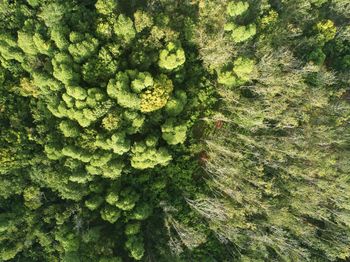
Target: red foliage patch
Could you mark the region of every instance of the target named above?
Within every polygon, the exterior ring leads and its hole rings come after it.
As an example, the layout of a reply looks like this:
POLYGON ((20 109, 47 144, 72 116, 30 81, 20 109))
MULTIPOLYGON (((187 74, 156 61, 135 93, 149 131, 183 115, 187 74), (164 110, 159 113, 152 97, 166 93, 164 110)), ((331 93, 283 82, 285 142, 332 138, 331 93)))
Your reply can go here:
POLYGON ((205 165, 208 160, 209 160, 209 158, 208 154, 204 151, 202 151, 199 155, 199 160, 200 164, 205 165))
POLYGON ((223 125, 223 121, 221 120, 217 120, 215 123, 215 128, 217 129, 221 129, 223 125))

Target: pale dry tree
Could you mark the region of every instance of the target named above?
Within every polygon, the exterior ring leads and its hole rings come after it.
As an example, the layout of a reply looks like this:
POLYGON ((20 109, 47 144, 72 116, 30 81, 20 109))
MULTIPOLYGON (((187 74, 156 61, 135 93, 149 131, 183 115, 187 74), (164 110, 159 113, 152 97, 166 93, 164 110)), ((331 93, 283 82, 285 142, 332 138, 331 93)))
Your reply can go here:
POLYGON ((345 0, 333 0, 331 8, 335 11, 343 15, 347 18, 350 18, 350 2, 345 0))
POLYGON ((168 229, 168 237, 169 235, 168 245, 172 254, 178 256, 183 252, 183 244, 181 240, 177 237, 170 233, 170 229, 168 229))
POLYGON ((229 214, 227 213, 227 209, 223 203, 217 199, 211 198, 201 198, 193 200, 186 198, 186 201, 189 205, 191 207, 204 217, 210 220, 214 219, 218 221, 228 221, 230 218, 229 214))
POLYGON ((205 66, 208 67, 219 68, 230 60, 234 53, 234 48, 231 41, 225 36, 225 32, 223 30, 218 32, 214 35, 210 35, 204 27, 198 27, 195 33, 195 42, 198 44, 200 56, 205 66))
POLYGON ((176 255, 180 254, 183 250, 183 246, 185 246, 190 250, 206 242, 206 235, 191 227, 182 223, 175 219, 172 213, 178 210, 167 203, 163 202, 160 204, 165 214, 165 226, 167 230, 169 238, 168 244, 172 252, 176 255))
POLYGON ((294 57, 291 51, 286 48, 281 48, 278 50, 274 50, 270 48, 265 51, 264 55, 260 57, 257 67, 258 75, 256 80, 264 86, 261 87, 265 88, 272 86, 276 86, 293 87, 297 83, 302 82, 304 77, 302 64, 294 57))
POLYGON ((208 68, 218 68, 227 63, 234 54, 235 50, 233 43, 226 35, 224 30, 224 26, 226 23, 225 8, 226 10, 227 0, 193 0, 192 3, 197 4, 199 11, 198 15, 199 19, 194 34, 194 41, 198 46, 199 53, 204 65, 208 68))
POLYGON ((182 243, 189 249, 193 249, 206 241, 206 236, 202 233, 195 229, 180 222, 170 215, 166 219, 166 224, 167 226, 172 228, 177 234, 182 243))
MULTIPOLYGON (((342 26, 337 28, 337 32, 336 37, 338 40, 340 37, 340 40, 346 40, 350 41, 350 27, 349 25, 347 26, 342 26)), ((350 4, 349 5, 350 7, 350 4)))

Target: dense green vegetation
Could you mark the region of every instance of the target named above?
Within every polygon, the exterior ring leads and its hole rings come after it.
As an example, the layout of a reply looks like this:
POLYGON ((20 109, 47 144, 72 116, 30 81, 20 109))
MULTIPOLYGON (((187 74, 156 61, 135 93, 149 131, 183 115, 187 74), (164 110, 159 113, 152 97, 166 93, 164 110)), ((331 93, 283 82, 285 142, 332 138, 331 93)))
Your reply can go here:
POLYGON ((350 5, 347 0, 146 0, 2 0, 0 8, 0 261, 67 261, 115 262, 120 261, 318 261, 347 261, 350 257, 350 127, 350 5))

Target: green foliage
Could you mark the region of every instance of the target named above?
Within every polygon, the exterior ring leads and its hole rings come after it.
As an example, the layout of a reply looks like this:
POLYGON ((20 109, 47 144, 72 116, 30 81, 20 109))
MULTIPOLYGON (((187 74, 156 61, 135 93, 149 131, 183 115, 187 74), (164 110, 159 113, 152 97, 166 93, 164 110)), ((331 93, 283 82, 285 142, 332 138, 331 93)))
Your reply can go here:
POLYGON ((62 246, 65 252, 73 252, 78 250, 79 248, 79 240, 77 236, 73 233, 67 232, 67 230, 63 229, 60 232, 59 231, 55 237, 55 238, 62 246))
POLYGON ((143 31, 143 30, 147 28, 151 28, 153 24, 153 19, 151 15, 150 17, 150 14, 146 12, 141 10, 137 10, 134 14, 134 18, 135 28, 138 33, 143 31))
POLYGON ((52 160, 56 160, 62 157, 63 155, 59 147, 53 146, 55 145, 51 145, 47 144, 49 145, 45 145, 44 150, 48 158, 52 160))
POLYGON ((133 22, 130 18, 122 14, 120 15, 119 15, 117 20, 115 24, 114 23, 114 28, 113 28, 115 33, 121 40, 126 42, 127 43, 128 43, 134 39, 136 34, 136 33, 133 22))
POLYGON ((251 38, 256 34, 256 25, 254 24, 250 24, 247 26, 242 25, 242 26, 231 23, 226 25, 225 26, 225 30, 231 32, 231 39, 236 43, 240 43, 246 41, 251 38))
POLYGON ((53 40, 55 44, 60 50, 64 50, 68 48, 69 44, 68 39, 68 28, 62 26, 56 25, 54 26, 53 26, 50 32, 51 41, 52 40, 53 40))
POLYGON ((78 33, 72 32, 69 37, 72 44, 70 44, 68 48, 69 52, 72 56, 74 61, 78 63, 81 63, 92 56, 97 50, 99 44, 97 39, 94 38, 87 34, 84 36, 80 35, 76 36, 76 34, 80 34, 78 33))
POLYGON ((108 193, 105 199, 107 203, 111 205, 115 205, 118 201, 119 199, 119 195, 114 191, 112 191, 108 193))
POLYGON ((121 126, 121 122, 122 120, 120 115, 118 112, 114 111, 109 113, 103 118, 102 123, 103 128, 107 130, 108 131, 112 131, 117 129, 121 126))
POLYGON ((39 18, 42 19, 47 27, 51 27, 56 26, 61 22, 65 12, 66 11, 63 5, 58 4, 60 3, 53 2, 43 6, 41 11, 38 15, 39 18))
POLYGON ((126 138, 126 134, 125 132, 121 132, 119 133, 115 133, 109 138, 108 138, 101 136, 97 136, 95 144, 96 144, 96 146, 101 148, 105 150, 112 150, 115 154, 122 155, 130 150, 130 141, 126 138))
POLYGON ((176 124, 175 120, 174 118, 170 118, 166 120, 166 121, 162 126, 161 128, 162 132, 162 138, 170 145, 175 145, 180 143, 184 143, 185 139, 186 141, 186 136, 187 128, 186 124, 176 124))
POLYGON ((42 200, 42 196, 39 188, 37 188, 32 186, 24 189, 23 195, 25 203, 24 203, 26 207, 27 207, 34 210, 38 208, 42 205, 41 198, 42 200))
POLYGON ((94 196, 89 199, 85 201, 85 204, 88 209, 94 211, 92 210, 96 210, 104 201, 104 199, 100 196, 94 196))
POLYGON ((138 220, 145 220, 152 214, 152 210, 153 211, 151 206, 147 204, 143 204, 136 206, 136 207, 133 211, 130 217, 133 219, 138 220))
POLYGON ((134 223, 130 224, 127 224, 125 230, 125 234, 129 236, 130 235, 134 235, 139 233, 140 231, 140 223, 134 223))
POLYGON ((87 82, 91 84, 100 86, 102 83, 106 83, 113 76, 114 76, 118 67, 118 62, 114 58, 112 52, 104 47, 100 49, 98 55, 98 59, 93 59, 87 62, 83 65, 82 70, 83 79, 87 82))
POLYGON ((64 121, 62 121, 59 125, 59 127, 65 137, 75 137, 79 136, 80 132, 80 130, 78 126, 75 122, 68 120, 64 121))
POLYGON ((39 52, 38 51, 33 40, 33 35, 29 33, 25 32, 18 32, 18 46, 27 54, 31 55, 35 55, 39 52))
POLYGON ((172 158, 165 147, 161 147, 157 149, 156 146, 157 142, 157 138, 153 137, 148 137, 145 141, 137 142, 133 145, 131 150, 132 154, 131 161, 131 166, 137 169, 143 169, 152 168, 158 165, 167 165, 172 158))
POLYGON ((139 236, 130 236, 126 242, 126 247, 130 252, 131 257, 135 259, 136 260, 141 260, 145 251, 143 246, 143 242, 141 237, 139 236))
POLYGON ((57 53, 59 54, 55 55, 52 61, 53 69, 53 76, 64 84, 67 85, 71 84, 77 81, 79 77, 78 76, 75 71, 74 71, 72 58, 67 54, 63 53, 57 53))
POLYGON ((255 67, 254 61, 248 58, 242 57, 238 57, 233 63, 233 65, 232 70, 226 70, 231 67, 225 68, 224 68, 218 72, 218 83, 231 87, 243 84, 250 80, 254 75, 255 67))
POLYGON ((209 0, 173 1, 162 0, 132 1, 100 0, 90 1, 46 0, 0 1, 0 261, 98 261, 102 262, 133 261, 346 261, 350 258, 349 160, 349 85, 350 51, 349 4, 342 0, 279 1, 209 0))
POLYGON ((325 20, 327 21, 324 21, 317 23, 316 28, 319 34, 317 37, 318 37, 318 41, 322 42, 320 43, 325 43, 333 39, 334 39, 335 35, 336 35, 337 29, 334 24, 334 22, 330 20, 325 20))
POLYGON ((278 19, 278 13, 274 10, 270 10, 269 13, 261 18, 260 23, 261 28, 265 29, 270 27, 276 23, 278 19))
POLYGON ((101 218, 106 221, 113 224, 114 223, 119 219, 120 215, 120 211, 116 207, 108 206, 110 205, 103 207, 100 212, 101 214, 101 218))
POLYGON ((187 97, 186 92, 185 92, 181 90, 176 90, 174 96, 170 98, 165 107, 165 110, 168 115, 174 117, 180 114, 183 110, 187 102, 187 97))
POLYGON ((249 80, 254 72, 255 67, 254 62, 254 61, 248 58, 242 57, 238 57, 234 62, 233 71, 238 78, 242 81, 245 82, 249 80))
POLYGON ((2 86, 4 84, 6 77, 6 73, 4 69, 0 66, 0 85, 2 86))
POLYGON ((118 257, 114 257, 112 258, 101 258, 97 261, 102 262, 122 262, 122 259, 118 257))
POLYGON ((324 62, 326 58, 326 56, 322 50, 321 48, 317 48, 317 49, 312 51, 309 55, 308 58, 309 60, 314 62, 317 65, 322 65, 324 62))
POLYGON ((234 2, 230 2, 227 7, 227 13, 229 16, 234 17, 241 15, 248 10, 249 6, 249 3, 247 2, 240 1, 236 2, 232 1, 234 2))
POLYGON ((8 245, 3 247, 1 251, 1 258, 5 261, 7 261, 13 259, 17 254, 18 253, 23 249, 23 245, 19 244, 17 244, 14 246, 8 245))
POLYGON ((117 2, 112 0, 98 0, 97 2, 96 0, 95 6, 97 13, 104 15, 108 15, 113 14, 113 13, 117 8, 117 2))
POLYGON ((183 49, 179 45, 172 42, 171 42, 166 45, 166 49, 161 50, 159 54, 159 60, 158 64, 160 68, 170 71, 179 69, 185 62, 186 60, 185 53, 183 49))
POLYGON ((35 33, 33 37, 33 40, 36 47, 38 51, 38 53, 40 53, 48 56, 52 56, 53 52, 53 47, 51 43, 46 39, 45 40, 44 36, 39 33, 35 33))
POLYGON ((39 93, 40 95, 40 89, 39 91, 36 85, 35 87, 35 83, 26 78, 22 78, 21 80, 20 78, 20 91, 21 95, 25 96, 29 96, 38 97, 39 93))
POLYGON ((153 79, 149 72, 148 74, 148 72, 143 73, 141 72, 137 74, 136 79, 131 82, 131 88, 135 93, 139 93, 146 88, 152 87, 153 85, 153 79))
POLYGON ((69 145, 71 146, 67 146, 63 147, 62 152, 63 155, 75 159, 79 160, 86 163, 90 161, 91 160, 91 156, 90 156, 85 152, 81 149, 75 146, 69 145))
POLYGON ((119 105, 125 107, 125 108, 129 108, 137 110, 140 109, 140 103, 141 103, 140 99, 137 94, 132 93, 130 87, 129 88, 130 81, 128 76, 127 73, 125 73, 119 72, 116 77, 115 79, 111 79, 108 84, 107 88, 107 92, 110 97, 113 98, 117 99, 119 105))
POLYGON ((140 133, 145 123, 145 115, 143 115, 135 111, 125 111, 123 114, 123 118, 129 123, 129 127, 126 130, 127 134, 131 134, 140 133))
POLYGON ((136 202, 139 198, 139 195, 128 188, 126 189, 121 191, 119 195, 118 201, 116 201, 114 205, 120 209, 124 211, 128 211, 132 210, 135 206, 136 202))
POLYGON ((173 90, 173 84, 171 80, 166 77, 166 75, 162 74, 161 74, 159 78, 155 80, 154 85, 146 89, 141 95, 141 102, 140 106, 142 112, 150 112, 158 110, 162 108, 166 105, 171 93, 173 90))

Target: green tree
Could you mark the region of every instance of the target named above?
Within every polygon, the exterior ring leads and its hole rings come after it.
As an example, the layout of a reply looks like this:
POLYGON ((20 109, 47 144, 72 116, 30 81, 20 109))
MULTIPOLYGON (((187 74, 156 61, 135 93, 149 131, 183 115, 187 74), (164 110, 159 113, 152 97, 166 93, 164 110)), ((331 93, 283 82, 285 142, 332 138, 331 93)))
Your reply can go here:
POLYGON ((38 50, 39 53, 49 56, 52 56, 53 54, 53 47, 51 43, 48 39, 45 39, 43 35, 37 32, 36 32, 33 37, 33 40, 37 50, 38 50))
POLYGON ((107 192, 109 193, 107 194, 105 199, 107 203, 113 206, 114 205, 118 202, 119 198, 119 197, 118 193, 114 191, 109 191, 111 192, 107 192))
POLYGON ((132 93, 132 92, 129 85, 130 85, 130 80, 127 74, 128 73, 119 72, 116 76, 116 78, 109 81, 107 88, 107 92, 110 97, 113 98, 117 99, 118 104, 123 107, 134 109, 138 110, 140 107, 140 103, 141 103, 140 99, 137 94, 132 93))
POLYGON ((150 73, 146 72, 145 73, 141 72, 137 74, 136 79, 131 82, 131 89, 136 93, 141 93, 141 91, 145 89, 153 86, 153 79, 150 73))
POLYGON ((129 236, 130 235, 134 235, 139 233, 140 231, 140 223, 134 223, 130 224, 127 224, 125 230, 125 234, 129 236))
POLYGON ((109 138, 102 136, 98 135, 95 142, 96 146, 101 148, 105 150, 112 150, 115 154, 122 155, 130 150, 130 142, 126 137, 126 133, 124 132, 118 132, 120 133, 115 133, 109 138))
POLYGON ((85 204, 87 208, 93 211, 94 210, 98 209, 104 201, 104 199, 100 196, 96 195, 98 196, 94 196, 90 198, 85 201, 85 204))
POLYGON ((53 76, 58 80, 62 82, 63 84, 68 85, 78 81, 79 80, 79 76, 75 71, 73 65, 73 60, 71 56, 67 54, 63 53, 57 53, 54 57, 52 61, 53 69, 53 76))
POLYGON ((256 34, 256 25, 254 24, 250 24, 246 26, 242 25, 237 25, 233 23, 228 23, 230 24, 225 25, 225 30, 231 32, 231 39, 236 43, 240 43, 246 41, 251 38, 256 34))
POLYGON ((166 121, 162 126, 161 128, 162 132, 162 138, 170 145, 175 145, 180 143, 184 143, 186 139, 187 128, 186 124, 176 124, 176 122, 174 118, 170 118, 166 120, 166 121))
POLYGON ((153 24, 153 20, 152 16, 148 13, 144 11, 140 10, 137 10, 134 14, 135 28, 138 33, 143 31, 143 30, 147 28, 151 28, 153 24))
POLYGON ((185 63, 186 59, 184 50, 179 45, 172 42, 171 42, 166 45, 166 49, 161 50, 159 54, 159 61, 158 63, 159 67, 168 71, 176 70, 178 69, 185 63))
POLYGON ((127 211, 132 210, 135 206, 139 198, 139 195, 135 192, 128 188, 123 190, 119 193, 119 196, 118 201, 115 202, 115 206, 122 210, 127 211))
POLYGON ((85 100, 83 99, 87 98, 87 92, 84 88, 77 86, 66 86, 67 94, 77 100, 85 100))
POLYGON ((59 25, 62 20, 64 15, 67 10, 64 6, 56 2, 54 2, 47 4, 43 5, 41 12, 38 15, 39 18, 43 20, 43 21, 47 27, 51 27, 59 25))
POLYGON ((35 55, 39 52, 38 51, 33 40, 33 33, 27 32, 23 32, 19 31, 18 34, 18 47, 20 47, 23 51, 25 53, 29 55, 35 55))
POLYGON ((132 167, 139 169, 143 169, 152 168, 158 165, 167 165, 172 158, 168 152, 166 148, 161 147, 157 149, 156 147, 157 139, 152 137, 148 137, 145 141, 141 142, 137 142, 132 146, 131 151, 132 152, 131 163, 132 167))
POLYGON ((80 132, 80 130, 78 126, 75 122, 68 120, 64 120, 66 121, 62 121, 59 125, 59 127, 65 137, 75 137, 79 136, 80 132))
POLYGON ((109 113, 102 119, 102 125, 105 130, 109 131, 113 131, 121 127, 122 120, 121 117, 120 112, 116 111, 113 111, 109 113))
POLYGON ((314 50, 308 55, 308 58, 309 60, 314 62, 317 65, 322 65, 324 62, 326 58, 326 56, 324 52, 323 52, 321 48, 318 48, 314 50))
POLYGON ((120 210, 115 207, 113 207, 108 205, 104 207, 100 211, 102 219, 108 221, 108 222, 113 224, 114 223, 119 219, 120 215, 120 210))
POLYGON ((174 117, 178 115, 183 111, 185 106, 187 102, 187 96, 185 91, 181 90, 176 90, 173 96, 170 98, 165 107, 165 110, 168 115, 174 117))
POLYGON ((69 30, 68 28, 61 25, 56 25, 52 27, 50 31, 50 36, 51 40, 53 40, 56 46, 61 50, 67 50, 69 45, 69 41, 68 38, 69 34, 69 30))
POLYGON ((235 17, 241 15, 248 10, 249 7, 249 3, 247 2, 240 1, 236 2, 232 1, 227 6, 227 14, 232 17, 235 17))
POLYGON ((72 32, 69 37, 71 42, 71 43, 68 48, 69 52, 72 56, 74 61, 78 63, 82 63, 95 54, 98 48, 99 44, 98 40, 90 35, 89 34, 76 36, 77 32, 72 32))
POLYGON ((120 15, 119 15, 117 20, 115 24, 114 25, 114 32, 121 40, 126 42, 127 43, 128 43, 134 39, 136 34, 136 33, 133 22, 130 18, 122 14, 120 15))
POLYGON ((137 220, 146 220, 152 213, 152 208, 149 204, 145 203, 141 203, 143 204, 138 204, 132 211, 131 218, 137 220))
POLYGON ((135 259, 136 260, 141 260, 144 254, 145 250, 144 250, 142 238, 139 236, 129 236, 127 241, 125 245, 126 247, 130 252, 131 257, 135 259))
POLYGON ((25 202, 25 206, 29 208, 34 210, 42 206, 42 200, 41 202, 42 196, 42 195, 39 188, 32 186, 24 189, 23 195, 25 202))
POLYGON ((255 65, 253 60, 248 58, 243 57, 239 57, 234 61, 233 70, 233 71, 239 79, 240 81, 245 82, 250 80, 254 74, 255 65))
POLYGON ((232 67, 228 65, 221 69, 218 73, 218 81, 219 83, 230 87, 240 85, 245 83, 255 76, 255 66, 254 61, 248 58, 242 57, 238 57, 233 63, 232 70, 226 70, 232 67))
POLYGON ((317 23, 316 28, 319 34, 318 37, 318 41, 322 42, 320 43, 325 43, 333 39, 334 39, 335 35, 336 35, 337 29, 334 24, 334 22, 330 20, 328 20, 321 22, 317 23))
POLYGON ((140 106, 142 112, 150 112, 158 110, 164 107, 169 99, 170 95, 173 90, 173 85, 172 81, 162 74, 159 78, 155 80, 154 85, 146 89, 141 95, 141 102, 140 106))
POLYGON ((97 13, 104 15, 110 15, 114 13, 114 12, 117 8, 117 2, 112 0, 98 0, 97 2, 96 0, 95 6, 97 13))

